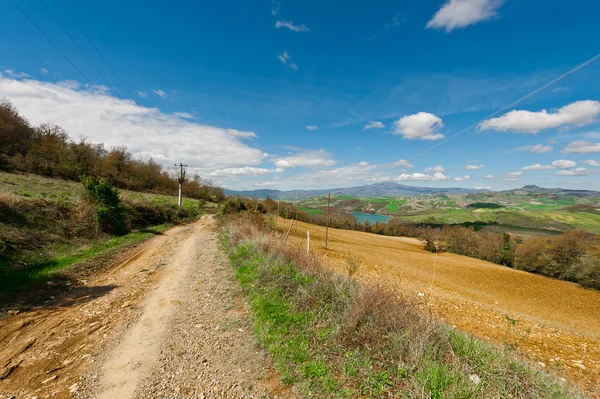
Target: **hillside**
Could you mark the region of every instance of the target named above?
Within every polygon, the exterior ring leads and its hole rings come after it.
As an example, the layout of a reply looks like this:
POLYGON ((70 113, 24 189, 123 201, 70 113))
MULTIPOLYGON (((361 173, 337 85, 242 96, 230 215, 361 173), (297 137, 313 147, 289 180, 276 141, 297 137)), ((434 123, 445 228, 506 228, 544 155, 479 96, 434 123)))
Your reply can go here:
POLYGON ((458 188, 438 188, 411 186, 404 185, 393 182, 383 182, 374 184, 345 188, 341 188, 314 190, 292 190, 288 191, 272 190, 239 191, 231 190, 225 190, 225 195, 238 195, 252 198, 256 197, 261 198, 269 197, 273 199, 288 200, 300 200, 329 193, 344 196, 350 196, 362 198, 367 197, 385 197, 412 196, 436 194, 464 194, 485 192, 488 190, 481 190, 458 188))

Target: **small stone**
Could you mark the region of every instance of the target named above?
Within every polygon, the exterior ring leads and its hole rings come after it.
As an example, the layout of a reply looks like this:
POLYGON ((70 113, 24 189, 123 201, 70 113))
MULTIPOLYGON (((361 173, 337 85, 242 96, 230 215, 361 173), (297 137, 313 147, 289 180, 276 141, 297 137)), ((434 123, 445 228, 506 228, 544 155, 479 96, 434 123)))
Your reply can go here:
POLYGON ((470 381, 476 385, 478 385, 480 382, 480 378, 479 376, 475 374, 470 374, 469 377, 470 381))

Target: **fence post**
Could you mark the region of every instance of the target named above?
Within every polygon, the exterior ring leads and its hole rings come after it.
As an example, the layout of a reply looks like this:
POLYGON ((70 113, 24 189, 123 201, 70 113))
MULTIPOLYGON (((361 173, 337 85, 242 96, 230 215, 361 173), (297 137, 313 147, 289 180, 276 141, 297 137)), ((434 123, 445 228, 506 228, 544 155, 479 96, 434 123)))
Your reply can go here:
POLYGON ((307 255, 310 255, 310 232, 311 231, 307 230, 307 255))

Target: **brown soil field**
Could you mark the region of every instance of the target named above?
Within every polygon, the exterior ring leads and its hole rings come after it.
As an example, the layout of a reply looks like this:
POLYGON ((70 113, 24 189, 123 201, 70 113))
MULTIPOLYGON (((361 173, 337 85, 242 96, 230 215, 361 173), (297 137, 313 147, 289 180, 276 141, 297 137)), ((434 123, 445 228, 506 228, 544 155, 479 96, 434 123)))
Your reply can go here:
MULTIPOLYGON (((389 237, 353 231, 329 229, 329 246, 325 249, 325 227, 298 222, 290 237, 292 244, 305 247, 308 229, 311 236, 311 252, 320 254, 329 266, 345 274, 348 254, 359 255, 364 262, 354 277, 366 283, 392 289, 400 297, 412 299, 425 311, 430 311, 453 327, 492 342, 514 348, 535 364, 566 378, 595 397, 600 397, 600 293, 569 283, 450 253, 434 254, 424 250, 419 240, 405 237, 389 237)), ((279 219, 278 226, 286 232, 290 221, 279 219)))

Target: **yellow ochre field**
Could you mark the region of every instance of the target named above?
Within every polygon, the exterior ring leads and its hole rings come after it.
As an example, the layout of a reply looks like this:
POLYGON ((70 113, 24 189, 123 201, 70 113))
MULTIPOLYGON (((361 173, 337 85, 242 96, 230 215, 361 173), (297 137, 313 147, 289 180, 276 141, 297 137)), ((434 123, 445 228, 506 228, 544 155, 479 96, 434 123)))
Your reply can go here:
MULTIPOLYGON (((567 378, 589 392, 600 392, 600 293, 569 283, 450 253, 434 254, 424 250, 419 240, 405 237, 390 237, 353 231, 329 229, 329 246, 325 249, 325 227, 300 222, 292 230, 289 241, 294 245, 306 247, 307 229, 311 236, 311 252, 325 257, 327 266, 346 274, 348 255, 358 255, 363 263, 354 277, 363 282, 394 290, 398 296, 418 303, 422 309, 432 312, 451 326, 489 341, 514 347, 526 357, 543 367, 567 378)), ((291 221, 279 218, 277 226, 286 232, 291 221)))

